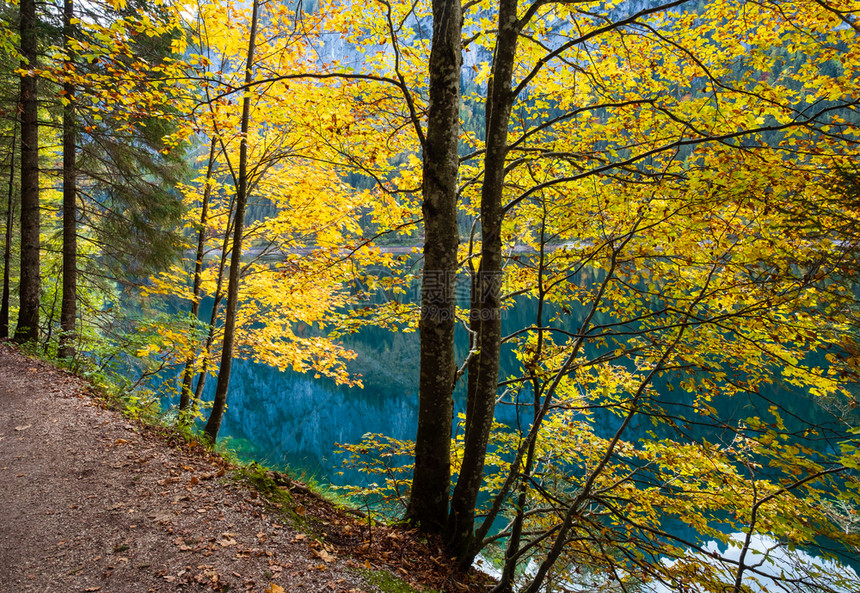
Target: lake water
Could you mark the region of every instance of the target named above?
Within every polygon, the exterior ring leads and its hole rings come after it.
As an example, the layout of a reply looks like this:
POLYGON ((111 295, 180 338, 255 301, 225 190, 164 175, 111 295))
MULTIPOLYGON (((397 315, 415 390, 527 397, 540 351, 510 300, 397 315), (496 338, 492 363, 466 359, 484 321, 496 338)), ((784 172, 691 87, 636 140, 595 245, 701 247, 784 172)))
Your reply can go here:
MULTIPOLYGON (((417 423, 418 333, 389 332, 375 328, 365 328, 358 334, 344 339, 344 344, 357 352, 357 360, 350 362, 350 370, 363 376, 364 388, 339 387, 331 380, 239 360, 234 361, 226 411, 220 434, 241 457, 281 469, 290 468, 294 473, 335 485, 366 484, 370 481, 365 474, 342 467, 342 457, 336 453, 336 443, 358 443, 365 433, 379 433, 399 439, 414 440, 417 423)), ((823 420, 824 415, 805 393, 792 392, 784 385, 772 385, 764 399, 785 401, 788 408, 796 410, 800 418, 810 421, 823 420)), ((533 301, 522 300, 512 309, 504 312, 503 330, 509 332, 532 323, 537 309, 533 301)), ((712 402, 724 420, 737 419, 757 413, 749 403, 728 398, 712 402)), ((595 414, 596 431, 604 436, 612 434, 619 419, 608 414, 595 414)), ((674 522, 664 525, 677 535, 693 541, 699 540, 699 535, 691 526, 674 522)), ((499 406, 496 417, 512 427, 517 421, 513 406, 499 406)), ((518 362, 507 349, 502 356, 502 377, 515 371, 518 362)), ((631 427, 626 438, 635 440, 653 427, 649 424, 631 427)), ((456 412, 463 411, 465 395, 463 379, 455 394, 456 412)), ((697 437, 718 440, 723 437, 717 429, 697 437)), ((216 381, 209 379, 204 397, 211 399, 216 381)), ((860 568, 860 561, 845 557, 850 564, 860 568)), ((460 343, 465 345, 465 335, 460 335, 460 343)), ((571 319, 571 327, 578 321, 571 319)))
MULTIPOLYGON (((230 444, 244 459, 253 459, 280 469, 286 468, 334 485, 367 483, 367 476, 343 469, 341 456, 335 455, 336 443, 357 443, 366 432, 379 433, 398 439, 414 440, 417 424, 418 398, 417 393, 419 357, 417 332, 392 332, 375 328, 364 328, 358 334, 344 338, 344 344, 358 353, 356 360, 350 362, 350 371, 362 376, 364 388, 339 386, 329 379, 287 370, 282 372, 272 367, 241 360, 234 360, 226 411, 219 436, 230 439, 230 444)), ((785 408, 805 421, 824 422, 826 414, 804 394, 778 383, 762 390, 765 411, 768 400, 782 401, 785 408)), ((721 418, 728 422, 756 414, 765 415, 764 411, 753 408, 749 399, 723 397, 711 401, 721 418)), ((533 323, 537 308, 533 300, 521 299, 515 307, 503 312, 503 334, 533 323)), ((618 418, 607 413, 596 413, 592 419, 600 436, 610 436, 617 428, 618 418)), ((518 363, 510 349, 504 349, 501 360, 501 376, 507 376, 517 371, 518 363)), ((703 426, 696 428, 697 437, 715 441, 731 439, 734 435, 703 426)), ((511 427, 518 423, 514 406, 498 406, 497 419, 511 427)), ((635 440, 654 428, 646 419, 641 427, 635 418, 624 438, 635 440)), ((465 399, 465 376, 455 392, 455 412, 463 411, 465 399)), ((686 405, 687 396, 678 390, 674 395, 679 396, 677 414, 689 415, 686 405)), ((203 398, 212 398, 216 381, 209 379, 203 398)), ((465 355, 466 335, 458 337, 460 356, 465 355)), ((579 324, 573 312, 569 328, 579 324)), ((660 381, 654 384, 662 392, 660 381)), ((528 412, 522 422, 528 422, 528 412)))

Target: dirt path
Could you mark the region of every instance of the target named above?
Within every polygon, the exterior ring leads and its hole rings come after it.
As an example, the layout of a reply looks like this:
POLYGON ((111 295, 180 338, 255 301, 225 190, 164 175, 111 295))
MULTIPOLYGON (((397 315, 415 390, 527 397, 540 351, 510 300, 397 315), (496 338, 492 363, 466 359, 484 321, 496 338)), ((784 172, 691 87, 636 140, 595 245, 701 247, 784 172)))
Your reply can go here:
POLYGON ((251 491, 227 479, 229 473, 215 456, 204 456, 186 446, 170 447, 153 431, 131 423, 83 393, 88 386, 77 379, 17 353, 11 345, 0 342, 0 591, 5 593, 32 592, 88 592, 125 593, 191 591, 272 591, 356 592, 370 590, 333 550, 292 529, 264 510, 264 503, 251 491))

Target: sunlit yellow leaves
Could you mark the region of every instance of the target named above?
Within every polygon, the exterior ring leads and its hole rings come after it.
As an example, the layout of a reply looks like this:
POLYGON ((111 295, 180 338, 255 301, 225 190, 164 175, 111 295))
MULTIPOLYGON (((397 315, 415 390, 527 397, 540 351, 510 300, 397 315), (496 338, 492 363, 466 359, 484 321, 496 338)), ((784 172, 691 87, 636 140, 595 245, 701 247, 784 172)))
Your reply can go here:
MULTIPOLYGON (((581 541, 606 543, 619 558, 666 554, 666 550, 636 547, 666 516, 725 541, 721 528, 773 535, 799 545, 833 529, 822 502, 839 467, 792 432, 795 419, 770 391, 796 388, 828 404, 851 405, 842 377, 811 362, 848 331, 852 290, 834 284, 845 249, 830 231, 860 226, 860 212, 833 204, 838 170, 853 167, 859 53, 855 30, 817 2, 759 3, 713 0, 688 11, 667 11, 603 31, 624 3, 521 3, 520 17, 535 9, 520 35, 513 85, 520 94, 512 110, 503 201, 507 212, 500 231, 506 257, 502 291, 509 299, 542 298, 545 309, 506 342, 520 367, 505 378, 505 405, 517 406, 519 427, 495 426, 485 488, 500 488, 530 426, 529 412, 552 397, 533 451, 527 488, 526 532, 558 528, 562 509, 590 489, 574 511, 581 541)), ((215 296, 226 250, 238 146, 239 98, 252 98, 248 149, 252 166, 252 202, 267 213, 249 221, 238 319, 238 354, 273 366, 324 375, 349 384, 349 352, 337 339, 367 322, 398 330, 415 329, 416 307, 405 298, 417 255, 383 248, 388 239, 420 241, 422 158, 419 137, 427 102, 428 3, 378 3, 366 10, 332 0, 307 17, 296 35, 287 6, 270 6, 253 88, 242 89, 248 7, 221 1, 202 8, 191 28, 209 37, 186 53, 201 102, 189 133, 218 142, 214 181, 197 180, 181 188, 189 213, 185 224, 190 236, 203 228, 206 252, 200 284, 205 297, 215 296), (326 44, 328 36, 352 50, 336 64, 326 44), (203 224, 199 209, 204 191, 211 192, 211 210, 203 224), (360 302, 371 295, 385 304, 360 302)), ((463 36, 469 40, 460 173, 461 259, 464 271, 480 263, 479 216, 485 157, 480 116, 495 43, 497 3, 482 1, 466 4, 463 36)), ((352 449, 357 465, 385 476, 372 490, 393 501, 405 483, 404 470, 389 463, 410 446, 369 435, 362 448, 352 449), (365 460, 371 447, 381 450, 386 462, 376 468, 365 460)), ((191 257, 183 269, 167 270, 147 289, 190 299, 191 257)), ((596 552, 573 537, 566 553, 571 566, 588 566, 596 552)), ((716 578, 699 564, 681 562, 673 568, 687 580, 716 578)), ((843 439, 840 464, 857 469, 856 442, 843 439)), ((122 49, 113 29, 95 40, 122 49)), ((856 356, 829 361, 856 366, 856 356)), ((146 346, 140 352, 160 355, 165 349, 146 346)), ((184 339, 165 331, 164 342, 184 339)))
MULTIPOLYGON (((507 255, 503 293, 544 299, 547 311, 509 339, 521 367, 503 382, 523 414, 534 399, 553 403, 537 442, 526 523, 537 534, 559 526, 558 512, 593 478, 594 500, 575 508, 579 536, 607 541, 609 524, 620 540, 658 528, 655 516, 666 513, 716 539, 720 521, 729 529, 772 533, 797 545, 809 542, 813 533, 835 532, 819 505, 825 491, 845 485, 838 464, 791 433, 798 412, 790 406, 767 408, 800 392, 840 411, 853 406, 844 377, 811 362, 855 329, 844 313, 856 309, 852 288, 820 268, 851 258, 856 236, 842 230, 860 225, 856 205, 840 201, 837 170, 856 171, 843 155, 856 154, 857 43, 855 30, 821 3, 752 4, 715 0, 686 13, 670 11, 590 36, 617 16, 598 3, 541 4, 521 33, 513 87, 520 95, 512 110, 504 195, 508 210, 501 237, 507 255), (726 410, 760 405, 759 415, 741 423, 726 410), (592 523, 589 511, 600 508, 604 516, 592 523), (690 444, 700 425, 711 430, 690 444), (580 35, 589 39, 561 50, 580 35)), ((464 134, 464 142, 477 151, 462 163, 463 213, 477 216, 482 173, 481 136, 464 134)), ((475 3, 465 15, 466 37, 492 54, 495 37, 489 4, 475 3)), ((569 543, 571 565, 587 564, 592 550, 569 543)), ((681 566, 689 580, 712 578, 693 562, 681 566)), ((480 244, 461 246, 460 258, 474 263, 480 256, 480 244)), ((511 449, 523 443, 501 429, 497 447, 511 449)), ((470 106, 483 100, 481 87, 465 100, 470 106)), ((625 558, 641 549, 619 545, 625 558)))
MULTIPOLYGON (((196 108, 188 133, 215 138, 218 149, 212 172, 181 188, 188 211, 185 224, 192 247, 202 232, 204 255, 198 281, 203 298, 223 295, 229 241, 224 241, 232 223, 233 178, 241 139, 238 132, 240 98, 250 97, 250 129, 247 136, 252 211, 270 213, 246 223, 245 258, 237 319, 237 355, 279 368, 330 376, 339 383, 360 384, 360 378, 350 374, 345 363, 355 355, 337 342, 335 336, 369 322, 408 329, 414 323, 415 311, 410 305, 349 314, 349 307, 368 290, 383 290, 392 295, 402 294, 404 280, 392 275, 366 274, 367 267, 390 267, 396 257, 373 246, 370 238, 363 236, 368 223, 381 230, 401 234, 414 234, 417 204, 411 193, 420 187, 420 167, 416 165, 414 128, 402 126, 403 109, 384 83, 330 79, 325 85, 309 74, 342 69, 338 64, 320 64, 317 58, 321 19, 330 24, 358 16, 335 9, 304 15, 300 32, 295 27, 295 11, 275 4, 267 7, 253 77, 276 79, 241 91, 244 53, 247 47, 248 8, 226 2, 210 3, 192 15, 190 25, 199 35, 185 62, 206 83, 198 89, 203 107, 196 108), (348 174, 387 182, 404 193, 391 193, 386 187, 360 190, 342 180, 348 174), (387 111, 393 123, 381 121, 378 114, 387 111), (200 209, 205 197, 207 208, 205 217, 200 209), (379 134, 387 126, 395 132, 379 134)), ((147 291, 191 299, 193 261, 186 261, 185 270, 175 269, 153 278, 147 291)), ((404 59, 420 62, 427 47, 404 48, 404 59)), ((386 68, 394 67, 388 58, 368 56, 368 60, 386 68)), ((417 68, 401 66, 408 78, 421 77, 417 68)), ((214 347, 217 352, 220 333, 216 326, 214 347)))

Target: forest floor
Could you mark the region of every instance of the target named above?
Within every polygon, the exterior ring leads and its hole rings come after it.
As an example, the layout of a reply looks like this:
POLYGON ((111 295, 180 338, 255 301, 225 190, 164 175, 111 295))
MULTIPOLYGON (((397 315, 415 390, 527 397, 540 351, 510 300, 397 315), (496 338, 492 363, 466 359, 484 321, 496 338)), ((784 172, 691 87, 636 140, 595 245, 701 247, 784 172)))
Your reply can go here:
POLYGON ((478 572, 460 573, 435 544, 404 528, 370 525, 355 512, 343 510, 281 474, 232 465, 200 444, 190 443, 167 430, 130 421, 99 398, 87 382, 23 354, 9 342, 0 342, 0 592, 92 592, 115 593, 238 591, 348 593, 423 590, 468 593, 487 590, 487 581, 478 572))

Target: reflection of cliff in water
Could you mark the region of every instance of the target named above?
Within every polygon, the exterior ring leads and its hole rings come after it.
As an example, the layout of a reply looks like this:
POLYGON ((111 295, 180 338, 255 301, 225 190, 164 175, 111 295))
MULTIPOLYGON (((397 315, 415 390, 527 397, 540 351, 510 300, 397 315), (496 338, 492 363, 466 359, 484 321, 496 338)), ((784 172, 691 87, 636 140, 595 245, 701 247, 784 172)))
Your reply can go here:
MULTIPOLYGON (((417 425, 419 356, 417 332, 393 332, 368 326, 355 335, 343 337, 343 345, 355 351, 357 356, 348 366, 350 373, 361 376, 363 388, 340 387, 328 378, 314 378, 312 373, 303 374, 288 370, 283 372, 271 367, 237 359, 233 362, 227 409, 219 436, 231 438, 231 445, 244 458, 252 458, 269 465, 303 471, 337 484, 367 483, 367 476, 352 472, 336 475, 341 470, 341 459, 334 455, 335 443, 356 443, 367 432, 379 433, 399 439, 414 439, 417 425)), ((505 313, 505 321, 513 325, 521 324, 532 315, 532 308, 525 302, 523 307, 505 313)), ((464 410, 465 378, 459 382, 455 395, 456 413, 464 410)), ((500 422, 516 423, 516 412, 510 405, 499 409, 500 422)), ((510 350, 503 354, 503 366, 517 364, 510 350)), ((214 392, 214 381, 208 381, 203 398, 211 399, 214 392)), ((458 356, 466 356, 466 337, 463 331, 458 356)))
MULTIPOLYGON (((366 484, 368 477, 353 471, 338 477, 342 461, 334 455, 335 443, 357 443, 366 432, 380 433, 399 439, 414 439, 417 422, 418 340, 417 332, 393 332, 368 326, 341 341, 358 355, 348 366, 350 372, 361 376, 365 388, 340 387, 331 380, 243 361, 235 360, 221 436, 230 437, 241 455, 278 467, 287 466, 319 476, 324 482, 366 484)), ((773 383, 762 386, 758 395, 741 396, 715 395, 711 403, 717 413, 716 418, 700 418, 692 406, 693 396, 679 389, 670 390, 668 384, 680 380, 672 375, 654 380, 655 393, 650 402, 652 412, 675 417, 686 438, 728 444, 735 437, 731 426, 753 414, 769 421, 768 405, 780 404, 786 424, 794 432, 811 421, 823 428, 815 443, 796 436, 797 443, 822 451, 833 449, 828 439, 842 434, 829 411, 808 394, 780 380, 776 371, 773 383)), ((653 424, 648 416, 637 416, 624 433, 625 440, 635 442, 644 438, 678 438, 677 428, 653 424)), ((503 333, 509 333, 535 322, 536 301, 519 297, 515 306, 503 312, 503 333)), ((622 418, 606 410, 597 410, 589 420, 599 437, 614 435, 622 418)), ((520 410, 519 419, 515 405, 502 405, 497 408, 497 421, 527 429, 531 415, 530 405, 520 410)), ((501 359, 501 378, 515 376, 521 373, 511 345, 504 346, 501 359)), ((558 321, 570 331, 579 326, 583 312, 572 306, 558 321)), ((464 411, 465 379, 460 379, 455 396, 455 412, 464 411)), ((466 355, 467 333, 458 329, 458 359, 466 355)), ((526 387, 520 393, 520 402, 531 402, 532 396, 526 387)), ((821 367, 826 363, 819 352, 813 362, 821 367)), ((211 398, 215 382, 209 380, 206 396, 211 398)), ((593 357, 599 353, 587 346, 584 355, 593 357)), ((745 377, 735 372, 734 380, 742 381, 745 377)))
MULTIPOLYGON (((359 475, 336 476, 340 469, 340 459, 334 459, 335 443, 356 443, 367 432, 381 433, 400 439, 413 439, 416 428, 418 362, 417 333, 394 333, 368 327, 358 336, 343 341, 359 355, 349 366, 351 372, 362 375, 364 389, 337 386, 333 381, 287 370, 283 372, 271 367, 242 360, 234 361, 228 398, 228 408, 220 434, 232 440, 231 446, 238 449, 240 454, 277 467, 288 466, 339 484, 365 482, 359 475)), ((206 398, 212 396, 208 388, 206 398)))

